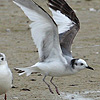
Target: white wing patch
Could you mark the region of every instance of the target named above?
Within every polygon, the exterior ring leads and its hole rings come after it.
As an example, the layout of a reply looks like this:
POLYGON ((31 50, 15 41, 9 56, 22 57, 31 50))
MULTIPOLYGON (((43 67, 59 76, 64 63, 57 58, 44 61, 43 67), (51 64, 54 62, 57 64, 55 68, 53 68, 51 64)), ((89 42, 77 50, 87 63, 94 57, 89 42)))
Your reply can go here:
MULTIPOLYGON (((47 33, 46 32, 48 29, 49 27, 51 30, 52 26, 51 25, 45 17, 43 17, 47 14, 43 15, 43 16, 38 13, 34 10, 32 10, 18 3, 14 2, 14 3, 20 7, 24 12, 25 14, 32 22, 30 25, 31 30, 31 34, 33 39, 35 43, 37 48, 38 48, 39 53, 40 57, 42 53, 41 52, 42 42, 44 39, 46 34, 43 33, 47 33)), ((37 10, 38 12, 38 9, 37 10)))
MULTIPOLYGON (((20 4, 13 1, 13 2, 23 10, 25 14, 30 20, 34 22, 34 21, 38 21, 39 19, 39 21, 45 18, 43 18, 43 17, 38 14, 35 10, 32 10, 20 4)), ((36 9, 36 8, 35 7, 35 9, 36 9)), ((37 8, 37 10, 38 10, 38 9, 37 8)))
POLYGON ((52 12, 54 21, 55 21, 58 26, 58 30, 59 34, 63 33, 69 30, 70 30, 71 27, 74 26, 75 23, 68 18, 68 17, 63 14, 58 10, 56 11, 50 8, 49 8, 51 11, 52 12))
POLYGON ((45 60, 43 59, 49 58, 50 55, 50 59, 55 57, 56 55, 56 59, 58 56, 62 56, 62 52, 60 47, 58 33, 58 29, 57 27, 50 16, 37 5, 33 2, 32 2, 32 6, 31 3, 31 1, 29 1, 27 0, 26 3, 22 3, 22 0, 20 3, 20 0, 19 1, 19 3, 13 2, 17 5, 23 10, 25 14, 32 22, 30 25, 31 29, 31 34, 34 41, 38 50, 40 61, 45 60), (28 6, 31 5, 31 6, 32 7, 28 6), (27 4, 29 3, 29 5, 27 4))

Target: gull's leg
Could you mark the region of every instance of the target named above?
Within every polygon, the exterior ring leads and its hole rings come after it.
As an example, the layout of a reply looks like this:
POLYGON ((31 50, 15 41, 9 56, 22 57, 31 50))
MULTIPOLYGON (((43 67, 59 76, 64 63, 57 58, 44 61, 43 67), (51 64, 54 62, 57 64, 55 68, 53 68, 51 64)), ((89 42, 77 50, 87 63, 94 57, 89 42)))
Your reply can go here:
POLYGON ((7 96, 6 93, 4 99, 7 100, 7 96))
POLYGON ((58 95, 60 95, 60 94, 56 85, 52 82, 53 78, 53 76, 50 81, 53 85, 55 88, 58 95))
POLYGON ((54 94, 50 87, 50 85, 45 81, 46 75, 45 75, 43 79, 43 83, 44 81, 45 83, 48 87, 50 92, 53 94, 54 94))

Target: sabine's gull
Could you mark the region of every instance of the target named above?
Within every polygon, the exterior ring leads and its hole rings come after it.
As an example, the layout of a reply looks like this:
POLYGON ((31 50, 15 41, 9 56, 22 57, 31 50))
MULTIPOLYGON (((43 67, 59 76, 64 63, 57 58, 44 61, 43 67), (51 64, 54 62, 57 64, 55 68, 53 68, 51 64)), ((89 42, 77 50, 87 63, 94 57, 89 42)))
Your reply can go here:
POLYGON ((52 81, 54 77, 60 77, 74 74, 79 71, 86 68, 93 70, 93 68, 88 66, 86 62, 82 59, 77 59, 72 57, 71 50, 71 46, 75 37, 77 33, 80 28, 80 23, 75 13, 72 9, 66 2, 65 0, 48 0, 48 5, 53 15, 53 17, 50 16, 45 10, 32 0, 13 0, 13 2, 23 10, 25 14, 32 22, 30 25, 31 30, 31 34, 37 48, 38 48, 39 58, 39 62, 38 62, 34 65, 30 67, 22 68, 16 68, 17 71, 21 71, 23 72, 19 74, 21 75, 25 73, 28 77, 32 72, 39 72, 44 75, 44 76, 43 80, 48 87, 51 93, 53 94, 53 92, 49 85, 45 80, 46 76, 51 76, 51 81, 50 79, 51 84, 55 87, 57 94, 60 95, 60 94, 57 87, 52 81))

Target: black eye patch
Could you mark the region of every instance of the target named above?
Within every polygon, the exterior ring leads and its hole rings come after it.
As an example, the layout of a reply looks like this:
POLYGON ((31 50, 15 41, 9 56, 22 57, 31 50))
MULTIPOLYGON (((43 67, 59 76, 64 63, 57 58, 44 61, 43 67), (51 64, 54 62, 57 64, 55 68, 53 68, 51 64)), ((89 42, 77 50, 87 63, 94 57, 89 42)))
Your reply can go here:
POLYGON ((79 59, 72 59, 71 62, 72 67, 74 70, 74 65, 78 65, 77 64, 75 61, 79 59))

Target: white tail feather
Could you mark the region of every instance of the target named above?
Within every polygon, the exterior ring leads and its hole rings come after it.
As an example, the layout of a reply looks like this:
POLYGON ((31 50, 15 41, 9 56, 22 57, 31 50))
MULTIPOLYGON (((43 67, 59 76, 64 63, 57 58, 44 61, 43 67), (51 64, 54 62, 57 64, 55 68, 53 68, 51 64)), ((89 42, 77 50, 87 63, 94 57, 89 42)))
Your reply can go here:
POLYGON ((30 66, 32 67, 20 68, 15 68, 16 71, 23 71, 18 75, 22 75, 26 73, 26 76, 28 76, 33 72, 38 72, 38 68, 35 66, 30 66))

